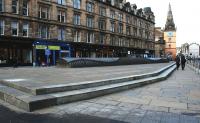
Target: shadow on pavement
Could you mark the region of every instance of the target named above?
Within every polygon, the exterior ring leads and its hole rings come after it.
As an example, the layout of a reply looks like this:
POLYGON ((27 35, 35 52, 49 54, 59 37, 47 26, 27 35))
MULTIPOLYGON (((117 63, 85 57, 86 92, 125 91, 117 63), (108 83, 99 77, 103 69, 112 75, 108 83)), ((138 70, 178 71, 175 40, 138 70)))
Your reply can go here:
POLYGON ((3 123, 125 123, 125 122, 108 119, 91 116, 79 114, 65 114, 59 117, 51 114, 43 114, 25 113, 17 112, 13 111, 8 108, 1 105, 0 106, 0 122, 3 123))

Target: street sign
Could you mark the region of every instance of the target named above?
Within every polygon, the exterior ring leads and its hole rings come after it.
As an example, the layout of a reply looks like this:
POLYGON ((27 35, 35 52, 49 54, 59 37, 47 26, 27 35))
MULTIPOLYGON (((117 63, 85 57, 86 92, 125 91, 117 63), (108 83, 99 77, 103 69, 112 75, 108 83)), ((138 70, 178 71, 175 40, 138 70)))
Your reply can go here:
POLYGON ((60 50, 61 49, 60 46, 48 46, 48 49, 53 50, 60 50))
POLYGON ((46 49, 48 47, 45 45, 36 45, 36 49, 46 49))

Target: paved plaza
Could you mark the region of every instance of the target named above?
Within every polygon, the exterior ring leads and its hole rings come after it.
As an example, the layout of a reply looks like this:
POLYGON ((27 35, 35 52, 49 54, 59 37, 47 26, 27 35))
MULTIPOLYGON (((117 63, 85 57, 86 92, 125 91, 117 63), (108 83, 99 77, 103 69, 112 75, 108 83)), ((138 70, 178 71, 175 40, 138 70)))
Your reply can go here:
MULTIPOLYGON (((30 120, 32 118, 35 122, 42 123, 60 122, 61 123, 68 121, 72 123, 80 122, 91 123, 101 123, 119 123, 117 122, 126 123, 190 123, 200 123, 200 75, 191 70, 191 69, 187 67, 184 71, 180 70, 173 73, 167 80, 141 87, 135 88, 130 90, 112 94, 100 97, 82 101, 52 107, 36 111, 32 113, 27 113, 16 108, 8 104, 1 101, 1 105, 8 107, 12 110, 16 111, 16 117, 13 117, 15 120, 10 123, 18 121, 24 122, 29 121, 34 122, 30 120)), ((125 66, 120 66, 116 67, 116 70, 120 68, 127 69, 131 72, 131 67, 138 68, 135 69, 138 73, 147 68, 147 72, 152 71, 149 67, 157 69, 163 64, 153 65, 147 65, 125 66), (137 69, 142 66, 140 70, 137 69)), ((18 68, 22 71, 27 68, 18 68)), ((0 115, 3 116, 3 111, 0 111, 0 115)), ((103 71, 103 68, 94 68, 98 69, 103 71)), ((10 71, 10 69, 6 70, 5 68, 5 72, 10 71)), ((61 71, 66 71, 63 69, 58 69, 61 71)), ((43 68, 46 69, 55 69, 53 68, 43 68)), ((69 69, 72 70, 79 70, 77 69, 69 69)), ((126 75, 125 70, 123 75, 126 75)), ((0 117, 5 120, 6 118, 0 117)), ((126 73, 130 74, 129 72, 126 73)))
POLYGON ((172 63, 161 63, 159 64, 152 64, 134 65, 114 66, 101 67, 73 68, 67 68, 47 67, 38 67, 34 68, 30 67, 12 68, 0 68, 0 79, 9 80, 7 81, 13 82, 17 84, 25 86, 29 88, 35 88, 39 87, 52 85, 65 84, 79 82, 90 81, 108 79, 113 79, 113 78, 126 76, 144 74, 152 72, 160 69, 172 63))

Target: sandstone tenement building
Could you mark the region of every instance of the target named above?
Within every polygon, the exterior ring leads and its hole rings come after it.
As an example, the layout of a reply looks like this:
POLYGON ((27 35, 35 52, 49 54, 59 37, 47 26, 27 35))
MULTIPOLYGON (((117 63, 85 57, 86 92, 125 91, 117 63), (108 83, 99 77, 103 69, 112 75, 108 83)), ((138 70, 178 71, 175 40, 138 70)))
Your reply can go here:
POLYGON ((34 63, 38 64, 49 61, 53 65, 55 65, 57 60, 62 57, 122 57, 130 55, 140 56, 149 55, 154 55, 154 28, 155 22, 154 15, 149 6, 143 9, 138 9, 136 4, 132 4, 123 0, 0 0, 0 64, 8 65, 14 61, 12 60, 17 60, 20 65, 30 65, 34 63))

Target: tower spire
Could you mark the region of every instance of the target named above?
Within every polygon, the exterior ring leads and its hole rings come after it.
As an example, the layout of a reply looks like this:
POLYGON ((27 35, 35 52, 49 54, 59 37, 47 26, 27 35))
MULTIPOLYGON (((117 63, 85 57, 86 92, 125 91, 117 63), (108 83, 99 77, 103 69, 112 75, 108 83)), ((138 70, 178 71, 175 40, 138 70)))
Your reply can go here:
POLYGON ((171 6, 171 5, 169 2, 169 6, 167 18, 165 26, 165 31, 175 31, 176 30, 174 22, 173 17, 171 6))
POLYGON ((169 11, 171 11, 171 4, 169 2, 169 11))

